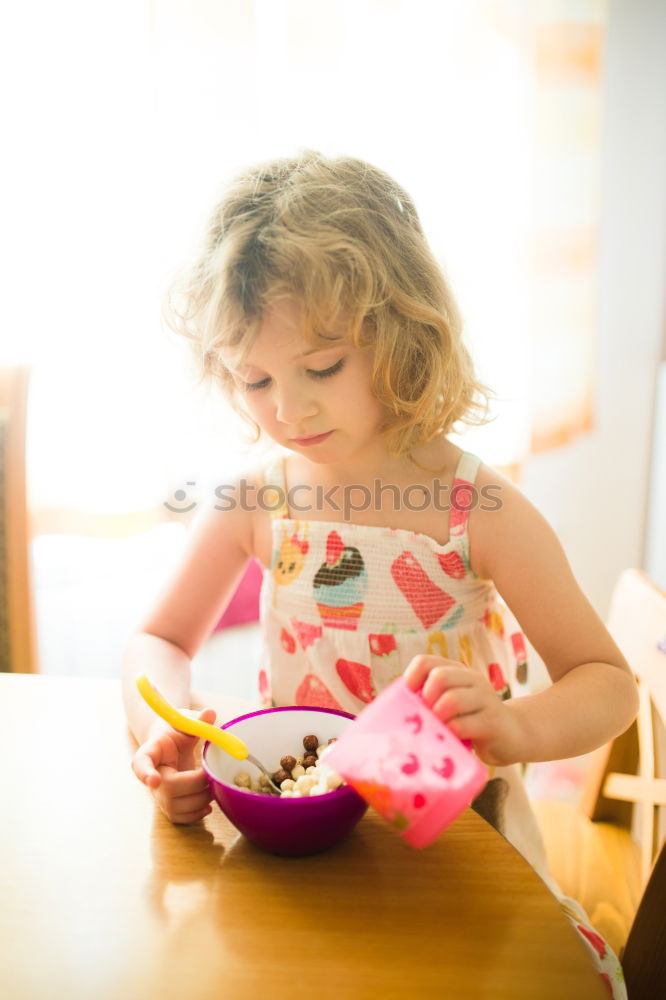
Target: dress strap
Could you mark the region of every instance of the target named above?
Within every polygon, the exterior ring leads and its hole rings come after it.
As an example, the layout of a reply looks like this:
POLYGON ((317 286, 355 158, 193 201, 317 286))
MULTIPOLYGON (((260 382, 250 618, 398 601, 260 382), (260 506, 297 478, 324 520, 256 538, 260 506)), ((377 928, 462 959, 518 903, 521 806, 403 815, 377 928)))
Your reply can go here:
POLYGON ((287 500, 286 481, 284 471, 284 456, 279 456, 272 459, 264 468, 264 485, 265 489, 264 500, 268 507, 272 519, 279 518, 289 518, 289 510, 287 500))
POLYGON ((477 491, 474 486, 475 479, 481 462, 477 455, 467 452, 462 452, 456 470, 450 498, 451 504, 449 527, 450 538, 463 538, 467 536, 467 524, 470 512, 473 508, 477 499, 477 491))

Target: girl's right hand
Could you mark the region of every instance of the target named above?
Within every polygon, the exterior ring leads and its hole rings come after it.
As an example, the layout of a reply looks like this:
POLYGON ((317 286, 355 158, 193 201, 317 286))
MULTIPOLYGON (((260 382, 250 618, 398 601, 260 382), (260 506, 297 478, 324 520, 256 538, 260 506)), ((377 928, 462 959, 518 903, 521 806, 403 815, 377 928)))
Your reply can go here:
MULTIPOLYGON (((156 803, 171 822, 178 824, 191 824, 202 819, 211 812, 210 801, 212 796, 203 768, 195 766, 195 749, 199 739, 176 731, 161 719, 155 721, 146 740, 138 748, 132 760, 132 767, 136 775, 153 793, 156 803)), ((215 721, 216 713, 211 709, 206 709, 199 713, 186 712, 201 720, 211 723, 215 721)))

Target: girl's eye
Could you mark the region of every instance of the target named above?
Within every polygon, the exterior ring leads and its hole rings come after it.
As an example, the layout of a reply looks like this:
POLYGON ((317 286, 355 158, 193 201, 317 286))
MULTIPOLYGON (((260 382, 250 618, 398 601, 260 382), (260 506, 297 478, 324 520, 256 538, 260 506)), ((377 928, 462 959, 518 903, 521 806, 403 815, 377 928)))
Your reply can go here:
MULTIPOLYGON (((345 362, 344 357, 333 365, 325 369, 321 370, 308 369, 308 374, 315 378, 322 379, 332 376, 341 370, 345 362)), ((241 382, 242 388, 246 391, 256 391, 267 387, 271 382, 270 376, 253 383, 241 382)))
POLYGON ((268 377, 256 383, 252 383, 242 382, 242 388, 246 391, 252 391, 259 390, 266 387, 270 382, 270 378, 268 377))
POLYGON ((332 376, 341 370, 345 362, 345 358, 341 358, 338 362, 326 369, 322 370, 309 370, 309 374, 316 378, 324 378, 332 376))

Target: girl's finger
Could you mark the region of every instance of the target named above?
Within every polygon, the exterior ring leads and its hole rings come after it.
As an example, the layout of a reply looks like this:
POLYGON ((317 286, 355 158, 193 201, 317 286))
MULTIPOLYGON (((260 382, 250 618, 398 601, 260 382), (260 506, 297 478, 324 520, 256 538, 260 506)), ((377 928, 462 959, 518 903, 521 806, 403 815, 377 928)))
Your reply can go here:
POLYGON ((476 713, 483 708, 483 702, 475 688, 471 687, 458 687, 447 690, 430 705, 438 717, 447 724, 454 718, 476 713))
POLYGON ((473 688, 477 682, 478 675, 468 668, 456 664, 451 666, 438 667, 430 672, 423 686, 422 695, 427 704, 431 705, 444 691, 456 688, 473 688))
POLYGON ((430 673, 427 677, 421 691, 421 695, 426 704, 432 708, 434 704, 449 688, 446 677, 444 673, 437 670, 430 673))
MULTIPOLYGON (((177 816, 198 812, 206 808, 209 804, 211 800, 211 796, 208 792, 203 792, 198 794, 179 797, 168 800, 168 805, 171 816, 177 816)), ((167 800, 164 800, 166 805, 167 800)))
POLYGON ((433 670, 443 668, 458 668, 466 672, 467 668, 457 661, 428 654, 420 654, 412 659, 409 664, 403 675, 408 685, 411 689, 416 691, 422 687, 426 680, 433 670))
POLYGON ((413 658, 408 665, 403 675, 406 682, 411 689, 416 691, 421 688, 430 671, 436 666, 440 666, 448 662, 440 657, 424 654, 420 654, 413 658))
POLYGON ((159 766, 159 771, 164 782, 165 790, 171 799, 204 791, 209 788, 206 776, 202 768, 180 771, 168 765, 159 766))
POLYGON ((157 788, 161 784, 162 778, 150 753, 145 750, 139 749, 135 754, 132 760, 132 769, 141 782, 152 788, 157 788))
POLYGON ((158 768, 162 765, 169 765, 175 767, 178 765, 180 749, 177 743, 178 734, 174 730, 169 730, 146 741, 139 749, 139 751, 148 754, 152 760, 155 767, 158 768))
MULTIPOLYGON (((197 737, 170 730, 167 735, 146 742, 137 750, 132 761, 132 767, 136 776, 150 789, 157 789, 165 778, 170 781, 177 780, 183 784, 177 789, 177 794, 187 794, 205 789, 208 785, 202 768, 193 769, 195 748, 198 742, 197 737), (184 771, 179 771, 179 767, 185 767, 184 771)), ((188 711, 189 714, 211 724, 216 720, 216 711, 211 708, 206 708, 200 712, 188 711)))
POLYGON ((206 808, 189 813, 176 816, 169 816, 169 818, 174 824, 181 825, 191 824, 199 821, 203 819, 212 812, 212 806, 207 806, 206 808))
POLYGON ((188 755, 193 753, 198 741, 198 737, 177 731, 173 731, 170 735, 171 740, 177 753, 181 755, 188 755))
POLYGON ((451 732, 460 740, 467 740, 473 743, 477 740, 484 740, 487 736, 487 726, 479 712, 474 712, 463 715, 459 715, 451 719, 447 724, 451 732))

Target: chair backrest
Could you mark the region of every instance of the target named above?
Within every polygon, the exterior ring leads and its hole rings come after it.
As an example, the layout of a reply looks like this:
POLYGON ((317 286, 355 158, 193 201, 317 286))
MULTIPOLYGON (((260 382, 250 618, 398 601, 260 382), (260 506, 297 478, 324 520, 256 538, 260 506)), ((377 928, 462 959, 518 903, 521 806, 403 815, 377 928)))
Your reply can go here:
POLYGON ((636 722, 623 734, 597 752, 592 761, 580 807, 591 819, 615 823, 631 829, 641 846, 641 870, 643 885, 647 881, 656 853, 665 836, 666 777, 666 595, 639 570, 631 569, 622 573, 614 589, 608 621, 609 629, 637 677, 640 699, 639 713, 636 722))
POLYGON ((0 368, 0 671, 32 672, 36 669, 36 649, 29 549, 29 533, 26 488, 25 458, 26 452, 26 419, 29 370, 25 367, 0 368))
POLYGON ((656 1000, 666 994, 666 842, 661 848, 645 889, 622 955, 622 963, 629 1000, 656 1000))

